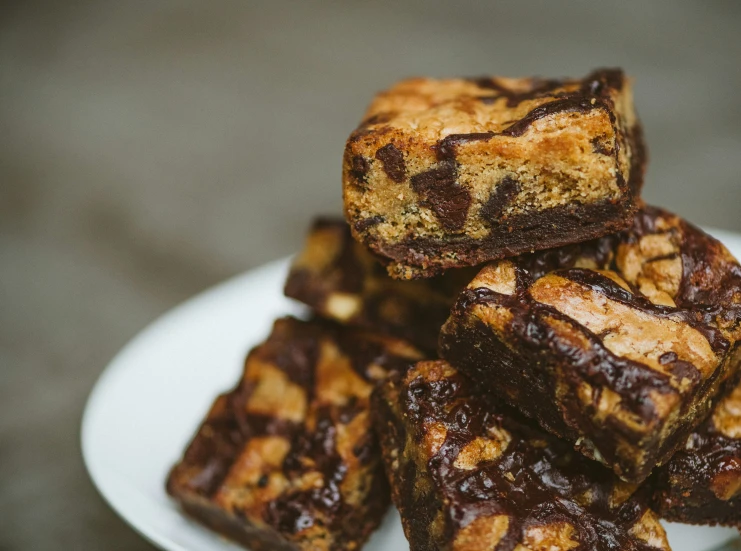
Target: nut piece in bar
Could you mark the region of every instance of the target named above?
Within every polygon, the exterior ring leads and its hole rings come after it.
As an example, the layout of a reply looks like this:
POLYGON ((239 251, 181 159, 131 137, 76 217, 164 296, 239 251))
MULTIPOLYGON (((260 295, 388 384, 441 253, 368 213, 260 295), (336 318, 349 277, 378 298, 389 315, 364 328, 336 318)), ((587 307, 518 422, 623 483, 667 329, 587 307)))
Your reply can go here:
POLYGON ((546 429, 574 443, 578 450, 610 467, 625 480, 638 483, 671 457, 708 414, 725 381, 735 373, 739 364, 736 342, 741 335, 741 267, 722 244, 672 213, 646 206, 635 216, 631 229, 582 244, 491 263, 485 267, 461 294, 441 332, 440 354, 457 368, 540 423, 546 429))
POLYGON ((474 551, 652 551, 670 549, 664 532, 655 514, 647 506, 647 490, 619 480, 611 471, 573 451, 569 444, 548 434, 531 421, 497 401, 491 394, 479 394, 477 386, 443 361, 419 362, 405 374, 394 374, 374 392, 374 425, 380 436, 384 463, 391 482, 393 500, 399 510, 411 550, 474 551))
POLYGON ((345 212, 356 238, 388 262, 390 275, 402 279, 429 277, 449 268, 475 265, 488 261, 600 237, 628 226, 635 211, 643 177, 645 158, 641 129, 633 107, 631 84, 620 69, 601 69, 580 80, 545 80, 537 78, 408 79, 375 96, 361 124, 348 139, 343 160, 343 188, 345 212))
POLYGON ((729 395, 723 398, 715 408, 710 418, 706 421, 689 437, 684 448, 679 450, 664 467, 658 470, 655 481, 656 491, 654 498, 654 507, 659 515, 671 521, 694 524, 727 525, 741 527, 741 385, 737 385, 729 395))
POLYGON ((292 550, 331 551, 359 549, 379 523, 390 500, 377 443, 370 429, 369 397, 376 382, 420 357, 417 351, 402 341, 340 328, 321 322, 305 322, 290 318, 278 319, 269 338, 249 353, 241 381, 234 390, 218 397, 179 463, 172 469, 167 482, 167 492, 178 500, 188 515, 254 551, 292 550))
POLYGON ((390 278, 384 268, 370 252, 352 238, 349 227, 343 220, 320 218, 315 221, 309 232, 304 250, 294 260, 285 287, 285 294, 306 304, 321 316, 346 324, 401 337, 427 350, 436 350, 439 331, 448 316, 457 295, 476 273, 476 269, 454 270, 445 275, 419 281, 400 281, 390 278))

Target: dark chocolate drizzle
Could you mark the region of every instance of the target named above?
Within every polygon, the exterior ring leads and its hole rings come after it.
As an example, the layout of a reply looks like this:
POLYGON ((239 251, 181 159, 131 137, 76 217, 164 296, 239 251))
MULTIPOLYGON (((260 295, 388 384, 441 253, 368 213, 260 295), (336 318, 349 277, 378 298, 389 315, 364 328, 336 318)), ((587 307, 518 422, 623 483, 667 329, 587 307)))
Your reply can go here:
POLYGON ((316 427, 313 432, 303 431, 297 434, 290 451, 283 462, 283 471, 289 480, 299 479, 307 470, 306 465, 310 463, 310 470, 320 471, 323 477, 323 485, 302 491, 285 493, 269 504, 265 514, 265 521, 283 533, 290 534, 297 533, 313 525, 317 520, 316 512, 320 511, 329 518, 338 518, 344 511, 344 502, 340 486, 347 472, 347 468, 336 450, 336 420, 337 413, 327 406, 316 410, 316 427))
POLYGON ((636 290, 628 291, 603 274, 587 269, 571 269, 556 272, 557 274, 603 295, 609 299, 623 304, 656 317, 671 319, 675 321, 686 323, 701 333, 706 339, 716 355, 723 355, 729 350, 730 344, 718 328, 698 320, 696 312, 687 309, 668 306, 656 305, 642 295, 636 290))
POLYGON ((513 108, 520 104, 521 102, 538 98, 549 94, 556 90, 576 81, 571 81, 564 79, 548 79, 532 78, 530 89, 522 91, 516 91, 501 85, 496 78, 486 77, 478 77, 470 80, 480 87, 495 92, 495 95, 481 97, 481 101, 492 102, 502 97, 506 98, 508 107, 513 108))
POLYGON ((581 94, 569 96, 546 103, 533 109, 524 117, 501 132, 502 135, 517 137, 522 136, 529 128, 533 123, 543 118, 559 113, 573 112, 586 113, 599 108, 604 109, 614 120, 614 116, 606 99, 593 97, 585 97, 581 94))
MULTIPOLYGON (((655 414, 650 396, 652 391, 671 394, 674 390, 669 377, 635 361, 616 355, 606 348, 599 337, 572 319, 551 306, 534 301, 527 293, 512 295, 503 295, 486 288, 466 289, 454 308, 460 314, 475 304, 497 304, 507 308, 514 314, 509 326, 510 338, 525 350, 548 350, 559 362, 569 365, 570 370, 567 374, 576 389, 580 381, 587 381, 596 388, 605 387, 619 394, 626 405, 644 418, 652 418, 655 414), (560 337, 549 322, 551 319, 568 325, 581 334, 588 342, 588 346, 584 348, 560 337)), ((599 402, 596 396, 593 406, 599 402)), ((579 414, 574 410, 574 417, 579 414)))
POLYGON ((611 88, 617 91, 621 90, 624 84, 625 77, 621 69, 613 68, 597 69, 591 73, 584 80, 580 81, 569 79, 549 79, 535 78, 531 79, 530 86, 528 90, 516 91, 501 85, 496 78, 484 77, 469 79, 482 88, 496 92, 495 96, 486 96, 481 99, 491 100, 503 97, 507 99, 507 107, 512 108, 527 100, 531 100, 550 95, 559 89, 580 84, 579 91, 586 94, 597 95, 606 94, 606 88, 611 88))
MULTIPOLYGON (((592 73, 584 80, 578 90, 557 95, 556 99, 544 103, 531 110, 522 118, 499 132, 485 132, 449 135, 439 140, 434 147, 439 161, 438 166, 411 177, 411 186, 422 198, 420 204, 432 209, 445 229, 452 231, 460 230, 464 225, 471 201, 470 192, 458 183, 458 165, 456 159, 456 146, 477 141, 487 141, 496 136, 520 137, 538 120, 560 113, 571 112, 586 113, 595 109, 603 109, 609 115, 612 125, 616 123, 613 104, 608 89, 621 89, 624 77, 622 71, 614 69, 603 69, 592 73)), ((527 99, 534 99, 561 86, 562 81, 537 81, 531 91, 503 93, 504 89, 494 80, 475 80, 480 86, 498 89, 512 107, 527 99)), ((496 205, 487 203, 488 212, 494 214, 497 210, 496 205)), ((507 204, 503 204, 498 207, 500 216, 507 204)), ((394 174, 398 175, 399 171, 395 169, 394 174)), ((495 221, 489 216, 490 223, 495 221)), ((394 178, 387 168, 389 176, 394 178)), ((621 188, 626 186, 622 181, 621 188)))
MULTIPOLYGON (((497 135, 516 137, 522 136, 535 121, 555 114, 567 112, 576 112, 585 113, 597 109, 605 110, 613 124, 615 123, 614 106, 609 96, 609 89, 618 90, 622 89, 624 78, 622 71, 618 69, 602 69, 594 72, 585 78, 580 87, 572 92, 565 92, 557 95, 556 99, 541 104, 530 111, 522 118, 499 132, 491 132, 450 135, 442 139, 439 144, 439 148, 445 147, 448 152, 453 145, 475 141, 486 141, 497 135)), ((508 98, 508 104, 512 107, 528 99, 534 99, 561 86, 556 86, 543 91, 520 93, 512 93, 508 98)), ((450 153, 446 153, 444 157, 449 158, 450 153)), ((554 83, 559 81, 548 81, 554 83)))
MULTIPOLYGON (((443 547, 450 544, 457 531, 481 516, 506 515, 509 519, 508 532, 492 551, 511 551, 523 540, 530 527, 566 522, 574 527, 573 539, 579 543, 574 551, 649 551, 650 547, 630 534, 630 530, 646 511, 645 490, 641 490, 622 504, 613 507, 610 499, 617 480, 611 472, 573 452, 568 444, 545 433, 518 413, 487 396, 481 395, 469 381, 458 373, 435 382, 418 376, 400 388, 399 407, 401 414, 395 425, 405 424, 415 435, 415 445, 421 445, 423 427, 442 422, 448 432, 443 445, 427 462, 427 472, 404 472, 398 482, 404 486, 398 496, 404 524, 414 524, 423 512, 406 505, 413 497, 418 477, 429 476, 446 509, 447 526, 443 542, 431 542, 443 547), (498 427, 510 433, 512 440, 499 458, 479 464, 469 471, 456 468, 454 464, 461 450, 477 437, 489 437, 488 429, 498 427), (589 502, 579 496, 591 495, 589 502)), ((399 449, 399 457, 405 457, 399 449)))
MULTIPOLYGON (((642 436, 620 426, 601 427, 590 421, 600 397, 596 391, 591 409, 586 408, 573 397, 565 396, 558 408, 538 403, 538 396, 553 394, 553 385, 545 365, 568 365, 562 372, 572 393, 583 380, 596 388, 605 387, 619 394, 623 405, 648 422, 656 418, 649 393, 678 393, 677 383, 682 382, 682 416, 702 397, 701 407, 706 410, 721 378, 736 368, 725 366, 733 345, 726 335, 741 323, 741 268, 725 251, 719 243, 693 226, 660 209, 646 207, 635 216, 633 227, 620 233, 577 245, 522 256, 515 259, 517 286, 514 295, 502 295, 487 288, 469 289, 462 292, 441 335, 440 354, 477 380, 486 380, 491 390, 514 404, 518 404, 550 430, 571 440, 587 435, 610 464, 617 464, 614 446, 615 430, 630 442, 646 446, 642 436), (548 273, 553 273, 649 315, 685 323, 702 334, 718 359, 718 369, 704 380, 696 366, 668 352, 659 359, 670 374, 661 373, 644 364, 613 355, 603 344, 602 338, 552 307, 533 300, 529 292, 531 284, 548 273), (684 268, 675 307, 654 304, 633 287, 627 290, 605 275, 593 270, 575 267, 578 259, 591 259, 598 269, 620 273, 614 257, 621 243, 635 244, 642 236, 659 233, 658 218, 670 221, 669 237, 678 243, 684 268), (495 304, 505 307, 513 316, 502 336, 493 335, 491 328, 469 316, 473 304, 495 304), (569 324, 586 342, 586 347, 563 339, 552 329, 551 321, 569 324), (518 374, 527 379, 515 384, 502 378, 518 374), (521 369, 520 365, 544 366, 529 371, 521 369)), ((690 432, 690 422, 649 452, 656 454, 654 464, 668 458, 690 432)), ((646 473, 630 472, 633 466, 626 464, 619 467, 622 476, 634 480, 647 475, 653 464, 648 465, 646 473)))
MULTIPOLYGON (((255 359, 272 364, 286 374, 291 381, 305 389, 316 428, 310 430, 304 424, 249 412, 246 406, 254 390, 254 383, 244 378, 235 390, 219 398, 215 411, 206 421, 185 453, 184 461, 173 470, 168 486, 171 493, 177 494, 175 478, 178 468, 193 473, 188 481, 189 491, 211 499, 219 490, 231 467, 249 441, 257 437, 280 436, 292 444, 280 469, 289 481, 297 480, 306 472, 320 471, 324 484, 306 491, 289 488, 265 506, 262 520, 285 536, 289 537, 315 524, 321 524, 334 534, 342 536, 330 549, 338 551, 349 541, 362 542, 379 521, 387 502, 387 487, 379 466, 372 463, 378 460, 378 443, 371 433, 357 443, 353 451, 363 464, 373 468, 373 487, 369 488, 364 503, 352 505, 345 501, 341 487, 348 468, 337 451, 337 426, 350 423, 360 412, 368 411, 368 400, 349 399, 345 405, 318 405, 314 400, 316 382, 315 375, 321 343, 330 341, 347 356, 353 369, 368 382, 375 383, 374 374, 367 371, 372 364, 389 372, 405 369, 411 359, 391 353, 380 338, 318 320, 306 322, 291 318, 284 318, 277 321, 269 339, 250 353, 247 363, 255 359)), ((257 489, 269 484, 269 473, 264 473, 254 484, 257 489)), ((253 487, 245 485, 244 492, 254 491, 253 487)))

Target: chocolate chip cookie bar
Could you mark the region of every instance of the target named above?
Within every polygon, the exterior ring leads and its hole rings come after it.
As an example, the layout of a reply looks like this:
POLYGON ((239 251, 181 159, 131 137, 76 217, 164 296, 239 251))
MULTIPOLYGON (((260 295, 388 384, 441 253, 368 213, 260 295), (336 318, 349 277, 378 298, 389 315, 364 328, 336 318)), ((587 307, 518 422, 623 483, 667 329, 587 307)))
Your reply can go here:
POLYGON ((741 527, 741 385, 739 385, 717 405, 709 419, 693 432, 685 444, 657 474, 655 483, 656 489, 654 504, 655 509, 660 516, 672 521, 694 524, 727 525, 741 527))
POLYGON ((285 287, 285 294, 306 304, 321 316, 345 324, 364 328, 403 338, 427 350, 436 351, 439 332, 457 295, 476 273, 475 269, 454 270, 443 276, 414 281, 401 281, 390 278, 384 268, 368 250, 352 239, 349 227, 343 220, 320 218, 315 221, 308 235, 305 248, 294 260, 285 287))
POLYGON ((346 145, 343 164, 344 211, 356 238, 388 262, 389 273, 396 278, 428 277, 450 268, 475 265, 491 260, 592 239, 629 226, 643 179, 645 156, 641 128, 633 108, 631 83, 620 70, 598 70, 581 80, 560 80, 493 78, 435 80, 419 78, 403 81, 376 96, 359 127, 352 133, 346 145))
POLYGON ((653 551, 670 549, 664 531, 655 515, 647 506, 645 489, 621 481, 609 470, 573 451, 570 445, 542 431, 536 424, 504 406, 490 395, 479 394, 477 386, 443 361, 419 362, 405 374, 393 374, 374 394, 374 424, 380 437, 384 461, 391 483, 393 499, 399 510, 411 550, 485 551, 493 550, 542 551, 653 551))
POLYGON ((461 294, 441 332, 440 355, 483 386, 536 420, 546 429, 572 442, 582 453, 609 466, 626 481, 640 482, 684 444, 694 428, 706 418, 724 382, 735 374, 741 360, 737 343, 741 334, 741 267, 722 244, 677 216, 657 208, 645 207, 635 217, 629 230, 585 243, 488 264, 461 294))
POLYGON ((417 351, 403 341, 336 327, 320 322, 305 322, 290 318, 278 319, 269 338, 249 354, 241 381, 234 390, 218 397, 180 462, 173 468, 167 482, 167 490, 182 506, 185 512, 200 522, 255 551, 334 551, 359 549, 379 523, 389 504, 388 486, 384 476, 377 442, 370 429, 369 399, 375 383, 391 371, 399 370, 420 357, 417 351))

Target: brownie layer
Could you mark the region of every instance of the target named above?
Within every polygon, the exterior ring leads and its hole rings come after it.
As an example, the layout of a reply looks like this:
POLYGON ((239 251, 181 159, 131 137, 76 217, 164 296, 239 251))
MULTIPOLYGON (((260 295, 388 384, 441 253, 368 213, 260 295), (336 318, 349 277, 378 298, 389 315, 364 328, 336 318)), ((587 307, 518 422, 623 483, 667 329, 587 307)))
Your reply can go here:
POLYGON ((461 294, 441 334, 440 354, 476 381, 535 419, 546 429, 572 442, 580 451, 610 467, 625 480, 639 483, 683 445, 692 430, 705 419, 723 384, 738 369, 739 359, 734 353, 741 330, 741 267, 720 243, 678 217, 660 209, 645 207, 635 216, 631 229, 598 240, 488 264, 461 294))
POLYGON ((398 259, 387 266, 389 274, 398 279, 416 278, 417 276, 432 277, 450 267, 447 263, 465 266, 475 266, 494 259, 509 257, 544 248, 553 248, 586 241, 598 236, 624 229, 626 217, 633 216, 635 204, 631 198, 620 202, 603 201, 582 205, 578 204, 555 207, 537 212, 509 217, 505 224, 494 225, 485 237, 474 239, 464 235, 441 238, 422 238, 410 237, 391 245, 378 240, 370 247, 384 257, 398 259), (416 266, 410 272, 408 266, 416 266))
POLYGON ((345 213, 357 238, 389 262, 389 273, 397 278, 429 277, 448 268, 475 265, 486 261, 598 237, 626 227, 635 211, 643 179, 645 152, 640 125, 633 110, 631 85, 620 70, 598 70, 581 80, 508 79, 502 78, 433 80, 412 78, 375 97, 361 126, 352 134, 346 145, 343 174, 345 213))
POLYGON ((349 325, 356 326, 403 338, 429 351, 435 351, 440 328, 447 318, 457 295, 477 272, 470 270, 455 270, 443 276, 417 281, 400 281, 392 279, 374 256, 360 244, 353 240, 348 225, 342 220, 320 218, 314 222, 309 232, 304 250, 294 260, 285 287, 285 294, 306 304, 321 316, 349 325))
POLYGON ((411 550, 500 551, 568 550, 577 551, 645 551, 669 548, 664 532, 653 512, 647 508, 646 489, 620 481, 612 472, 574 452, 570 445, 544 432, 534 423, 487 394, 480 393, 477 385, 464 377, 444 361, 418 363, 406 373, 393 375, 374 393, 374 423, 380 436, 385 466, 391 482, 393 500, 399 509, 411 550))
POLYGON ((369 396, 376 382, 420 357, 417 351, 402 341, 338 327, 322 322, 305 322, 290 318, 278 319, 268 340, 251 351, 246 361, 243 377, 235 389, 218 397, 179 463, 170 472, 166 491, 181 503, 184 511, 209 527, 254 550, 337 550, 358 549, 380 522, 389 502, 388 486, 384 476, 377 442, 370 429, 369 396))

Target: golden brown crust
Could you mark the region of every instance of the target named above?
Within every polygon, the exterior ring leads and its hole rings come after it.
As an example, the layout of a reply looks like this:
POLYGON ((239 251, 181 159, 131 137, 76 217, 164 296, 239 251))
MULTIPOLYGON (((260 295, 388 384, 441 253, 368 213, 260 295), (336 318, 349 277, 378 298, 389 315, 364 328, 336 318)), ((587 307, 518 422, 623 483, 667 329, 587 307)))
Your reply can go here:
POLYGON ((343 168, 343 189, 346 215, 357 238, 390 262, 389 273, 397 278, 426 277, 444 270, 599 236, 625 227, 629 222, 642 181, 644 155, 639 125, 633 109, 630 83, 619 70, 601 70, 581 80, 545 81, 538 79, 410 79, 376 96, 362 123, 346 143, 343 168), (528 239, 520 239, 514 232, 528 226, 528 239))
POLYGON ((646 506, 646 489, 623 483, 608 470, 572 451, 567 443, 547 434, 514 411, 477 391, 476 386, 443 361, 418 363, 405 374, 392 376, 374 394, 374 423, 381 439, 384 462, 391 482, 393 499, 400 511, 403 525, 412 550, 482 551, 502 548, 520 551, 606 551, 611 548, 626 551, 669 550, 666 536, 655 515, 646 506))
POLYGON ((251 549, 333 551, 359 548, 379 523, 388 503, 388 493, 374 436, 370 433, 369 398, 375 383, 391 371, 400 370, 421 355, 404 341, 340 328, 321 322, 305 322, 290 318, 278 319, 268 340, 248 354, 242 379, 236 389, 218 398, 178 464, 171 471, 166 488, 191 516, 251 549))
POLYGON ((669 212, 646 206, 635 216, 631 229, 587 243, 494 263, 484 267, 463 293, 441 333, 441 355, 555 433, 575 443, 583 453, 613 468, 625 481, 640 482, 671 455, 706 416, 724 384, 736 372, 740 360, 732 353, 741 334, 741 266, 719 242, 669 212))

